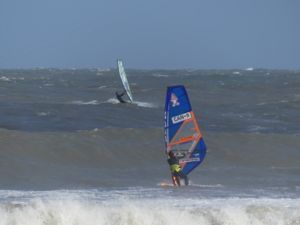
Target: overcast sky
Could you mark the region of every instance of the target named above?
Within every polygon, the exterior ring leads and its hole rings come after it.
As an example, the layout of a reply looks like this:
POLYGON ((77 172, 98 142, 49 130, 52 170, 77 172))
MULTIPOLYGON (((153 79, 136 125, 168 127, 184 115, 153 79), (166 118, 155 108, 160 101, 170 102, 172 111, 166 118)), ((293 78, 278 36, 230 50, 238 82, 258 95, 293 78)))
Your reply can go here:
POLYGON ((0 0, 0 68, 27 68, 34 67, 85 68, 89 67, 98 68, 108 68, 115 67, 117 58, 123 58, 126 68, 149 69, 160 68, 165 69, 188 68, 202 69, 215 68, 219 69, 255 67, 289 69, 300 69, 300 0, 294 0, 0 0))

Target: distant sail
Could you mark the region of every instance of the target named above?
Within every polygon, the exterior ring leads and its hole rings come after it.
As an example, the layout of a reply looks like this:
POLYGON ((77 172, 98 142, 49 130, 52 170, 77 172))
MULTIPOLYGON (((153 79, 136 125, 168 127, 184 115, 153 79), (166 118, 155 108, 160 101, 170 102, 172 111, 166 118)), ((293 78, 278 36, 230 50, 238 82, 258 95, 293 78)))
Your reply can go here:
POLYGON ((187 93, 183 85, 179 85, 177 86, 172 86, 167 88, 166 100, 165 105, 165 140, 166 148, 167 152, 172 151, 179 160, 180 165, 183 169, 182 171, 187 175, 203 161, 206 154, 206 147, 195 116, 192 110, 191 105, 187 93))
POLYGON ((133 102, 133 99, 129 84, 127 78, 123 64, 124 63, 120 60, 117 60, 118 68, 120 77, 125 90, 126 90, 126 94, 127 94, 131 102, 133 102))

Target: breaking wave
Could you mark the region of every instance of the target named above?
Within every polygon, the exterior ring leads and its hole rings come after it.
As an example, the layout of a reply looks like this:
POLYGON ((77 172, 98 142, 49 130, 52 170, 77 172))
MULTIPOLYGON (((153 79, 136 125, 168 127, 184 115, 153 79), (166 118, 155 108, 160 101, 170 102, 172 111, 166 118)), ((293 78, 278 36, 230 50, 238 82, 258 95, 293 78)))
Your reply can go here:
MULTIPOLYGON (((91 191, 65 192, 53 191, 55 192, 31 193, 32 196, 22 200, 5 202, 0 202, 0 208, 1 218, 0 225, 22 225, 26 224, 35 225, 41 225, 45 224, 50 225, 89 225, 100 224, 130 225, 137 224, 156 225, 187 224, 192 225, 196 224, 209 225, 213 224, 232 225, 248 225, 256 224, 260 225, 299 224, 300 220, 299 209, 300 211, 300 199, 272 199, 264 198, 260 199, 254 198, 237 198, 189 199, 184 201, 179 197, 146 197, 142 199, 136 198, 132 198, 127 191, 111 191, 103 192, 91 191)), ((164 196, 169 194, 165 191, 164 196)))

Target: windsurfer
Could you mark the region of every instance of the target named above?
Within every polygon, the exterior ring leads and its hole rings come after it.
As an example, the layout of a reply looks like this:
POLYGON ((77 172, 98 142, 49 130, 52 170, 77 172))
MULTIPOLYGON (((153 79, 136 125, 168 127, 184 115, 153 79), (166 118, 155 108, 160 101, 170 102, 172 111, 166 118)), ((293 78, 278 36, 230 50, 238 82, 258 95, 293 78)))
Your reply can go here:
POLYGON ((179 164, 179 160, 176 157, 172 151, 171 150, 168 154, 169 157, 167 161, 170 167, 171 172, 172 176, 173 185, 176 186, 181 186, 180 181, 180 179, 184 179, 186 187, 189 183, 187 175, 182 172, 182 169, 179 164))
POLYGON ((120 95, 117 91, 116 93, 115 91, 116 97, 120 103, 126 103, 125 99, 124 101, 122 97, 122 95, 123 97, 126 92, 125 89, 120 95))

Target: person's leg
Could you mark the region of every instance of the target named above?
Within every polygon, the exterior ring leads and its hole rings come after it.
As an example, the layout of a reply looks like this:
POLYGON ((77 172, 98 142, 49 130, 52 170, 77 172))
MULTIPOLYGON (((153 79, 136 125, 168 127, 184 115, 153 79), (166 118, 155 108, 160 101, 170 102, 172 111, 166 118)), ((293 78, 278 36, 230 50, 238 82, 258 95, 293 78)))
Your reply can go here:
POLYGON ((189 185, 189 181, 187 175, 185 175, 184 182, 185 180, 185 185, 188 186, 189 185))
POLYGON ((187 175, 185 174, 181 171, 180 170, 179 174, 182 179, 184 179, 185 185, 188 186, 189 185, 189 181, 187 175))
POLYGON ((180 177, 176 174, 172 174, 172 179, 174 187, 175 186, 180 186, 180 177))
POLYGON ((172 181, 174 186, 177 186, 177 183, 176 178, 172 173, 172 181))
POLYGON ((181 186, 180 179, 180 178, 177 174, 176 179, 176 181, 178 186, 181 186))

